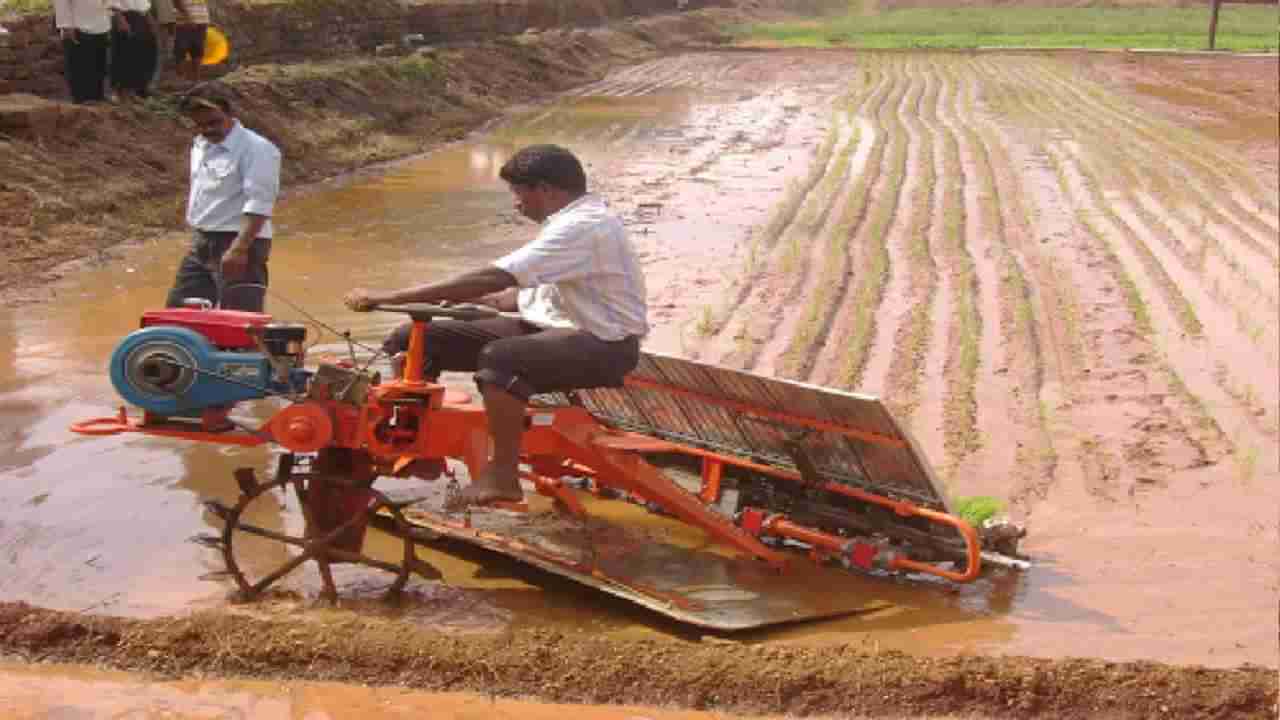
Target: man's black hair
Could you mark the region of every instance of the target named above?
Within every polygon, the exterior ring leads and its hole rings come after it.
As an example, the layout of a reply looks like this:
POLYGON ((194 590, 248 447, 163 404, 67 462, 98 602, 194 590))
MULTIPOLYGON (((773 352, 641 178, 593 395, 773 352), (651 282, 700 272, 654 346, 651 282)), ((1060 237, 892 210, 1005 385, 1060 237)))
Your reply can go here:
POLYGON ((542 183, 576 194, 586 193, 586 177, 581 162, 568 150, 557 145, 543 144, 525 147, 514 154, 503 166, 500 171, 500 177, 507 182, 515 185, 532 186, 542 183))
POLYGON ((227 114, 232 114, 231 90, 224 85, 215 81, 197 84, 182 96, 179 104, 180 112, 189 113, 201 108, 218 109, 227 114))

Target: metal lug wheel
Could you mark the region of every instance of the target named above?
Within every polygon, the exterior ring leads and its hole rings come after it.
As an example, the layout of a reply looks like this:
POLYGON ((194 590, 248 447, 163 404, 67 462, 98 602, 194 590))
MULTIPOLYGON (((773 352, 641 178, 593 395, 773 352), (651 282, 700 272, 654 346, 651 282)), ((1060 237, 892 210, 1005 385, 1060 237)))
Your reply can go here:
POLYGON ((243 494, 233 508, 212 501, 205 506, 225 522, 219 541, 227 571, 239 587, 233 598, 239 601, 252 601, 273 585, 308 563, 315 563, 323 584, 320 599, 331 604, 338 599, 330 565, 340 563, 358 564, 382 570, 396 576, 386 593, 387 599, 397 599, 413 572, 430 579, 440 578, 439 571, 416 556, 411 526, 405 519, 398 505, 371 487, 357 489, 360 507, 343 520, 322 525, 316 516, 318 511, 308 503, 308 492, 326 482, 349 487, 348 478, 327 477, 319 473, 293 473, 294 456, 285 455, 274 480, 257 483, 250 470, 237 471, 236 478, 243 494), (374 516, 380 516, 378 526, 403 542, 403 554, 399 564, 369 557, 358 543, 343 542, 344 536, 357 531, 374 516), (304 513, 305 528, 301 535, 267 526, 283 524, 283 497, 292 493, 304 513))

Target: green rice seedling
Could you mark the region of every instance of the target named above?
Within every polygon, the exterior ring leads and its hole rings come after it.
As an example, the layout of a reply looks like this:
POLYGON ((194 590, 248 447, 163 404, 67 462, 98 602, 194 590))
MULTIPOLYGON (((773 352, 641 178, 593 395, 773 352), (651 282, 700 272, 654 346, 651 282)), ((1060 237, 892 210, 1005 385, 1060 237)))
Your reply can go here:
POLYGON ((1004 503, 996 498, 988 496, 971 496, 957 498, 952 501, 952 510, 956 515, 975 528, 981 527, 986 520, 999 516, 1005 509, 1004 503))

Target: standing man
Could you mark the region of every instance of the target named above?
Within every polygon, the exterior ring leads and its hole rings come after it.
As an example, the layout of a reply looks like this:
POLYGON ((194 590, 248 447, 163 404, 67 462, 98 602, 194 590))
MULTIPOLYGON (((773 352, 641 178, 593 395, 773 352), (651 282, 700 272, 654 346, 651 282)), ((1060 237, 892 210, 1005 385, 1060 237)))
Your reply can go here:
MULTIPOLYGON (((518 311, 518 317, 502 316, 473 321, 434 320, 428 327, 425 368, 433 380, 443 371, 472 371, 483 396, 493 447, 491 463, 460 493, 449 500, 448 509, 522 499, 518 463, 527 402, 533 394, 582 388, 620 385, 625 375, 639 363, 640 341, 648 332, 645 284, 640 265, 620 220, 597 195, 586 193, 586 177, 580 162, 569 150, 553 145, 536 145, 521 149, 503 165, 499 176, 508 183, 520 214, 544 225, 534 240, 490 264, 443 281, 382 293, 357 288, 344 297, 348 308, 365 312, 377 305, 419 302, 478 301, 501 309, 518 311)), ((389 353, 407 350, 408 325, 395 330, 383 345, 389 353)))
POLYGON ((176 22, 176 11, 171 0, 151 0, 152 14, 156 33, 157 45, 156 65, 151 81, 151 86, 155 87, 163 74, 167 56, 172 55, 173 38, 176 22))
POLYGON ((118 100, 127 102, 147 97, 156 68, 158 51, 157 37, 150 0, 112 0, 121 8, 111 35, 112 57, 110 72, 113 87, 118 100))
POLYGON ((176 25, 174 35, 174 63, 178 73, 194 84, 199 83, 199 74, 203 59, 206 33, 210 22, 210 17, 207 0, 172 0, 176 13, 176 25))
POLYGON ((192 248, 180 264, 166 306, 179 307, 187 297, 203 298, 225 309, 262 312, 268 280, 268 265, 273 229, 270 220, 279 191, 281 152, 270 141, 246 128, 235 118, 229 89, 219 83, 207 83, 192 89, 181 99, 180 110, 195 126, 198 133, 192 145, 190 164, 190 190, 186 218, 194 233, 192 248))
POLYGON ((73 102, 79 104, 106 101, 105 86, 108 69, 108 52, 115 11, 107 0, 54 0, 55 22, 59 32, 63 48, 66 76, 73 102))

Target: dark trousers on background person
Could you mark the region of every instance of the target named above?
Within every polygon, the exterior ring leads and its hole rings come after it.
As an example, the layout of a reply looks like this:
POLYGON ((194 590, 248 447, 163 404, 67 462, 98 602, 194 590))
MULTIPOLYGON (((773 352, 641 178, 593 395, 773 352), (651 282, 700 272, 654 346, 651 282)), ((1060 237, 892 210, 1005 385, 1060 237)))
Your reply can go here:
POLYGON ((80 31, 75 41, 64 39, 63 44, 66 76, 73 101, 79 103, 105 100, 105 83, 108 71, 108 49, 110 41, 110 33, 93 34, 80 31))
POLYGON ((268 263, 271 247, 271 239, 257 238, 250 249, 248 265, 243 274, 235 277, 223 277, 220 268, 221 258, 237 236, 236 232, 208 232, 196 230, 194 235, 191 248, 179 265, 174 282, 166 301, 166 307, 181 307, 186 298, 202 298, 223 309, 262 312, 265 304, 265 296, 268 283, 268 263))
POLYGON ((158 50, 158 44, 151 20, 148 16, 139 12, 129 11, 124 14, 130 26, 130 32, 113 29, 111 37, 112 57, 110 72, 113 87, 118 91, 126 91, 145 97, 156 69, 158 50))

